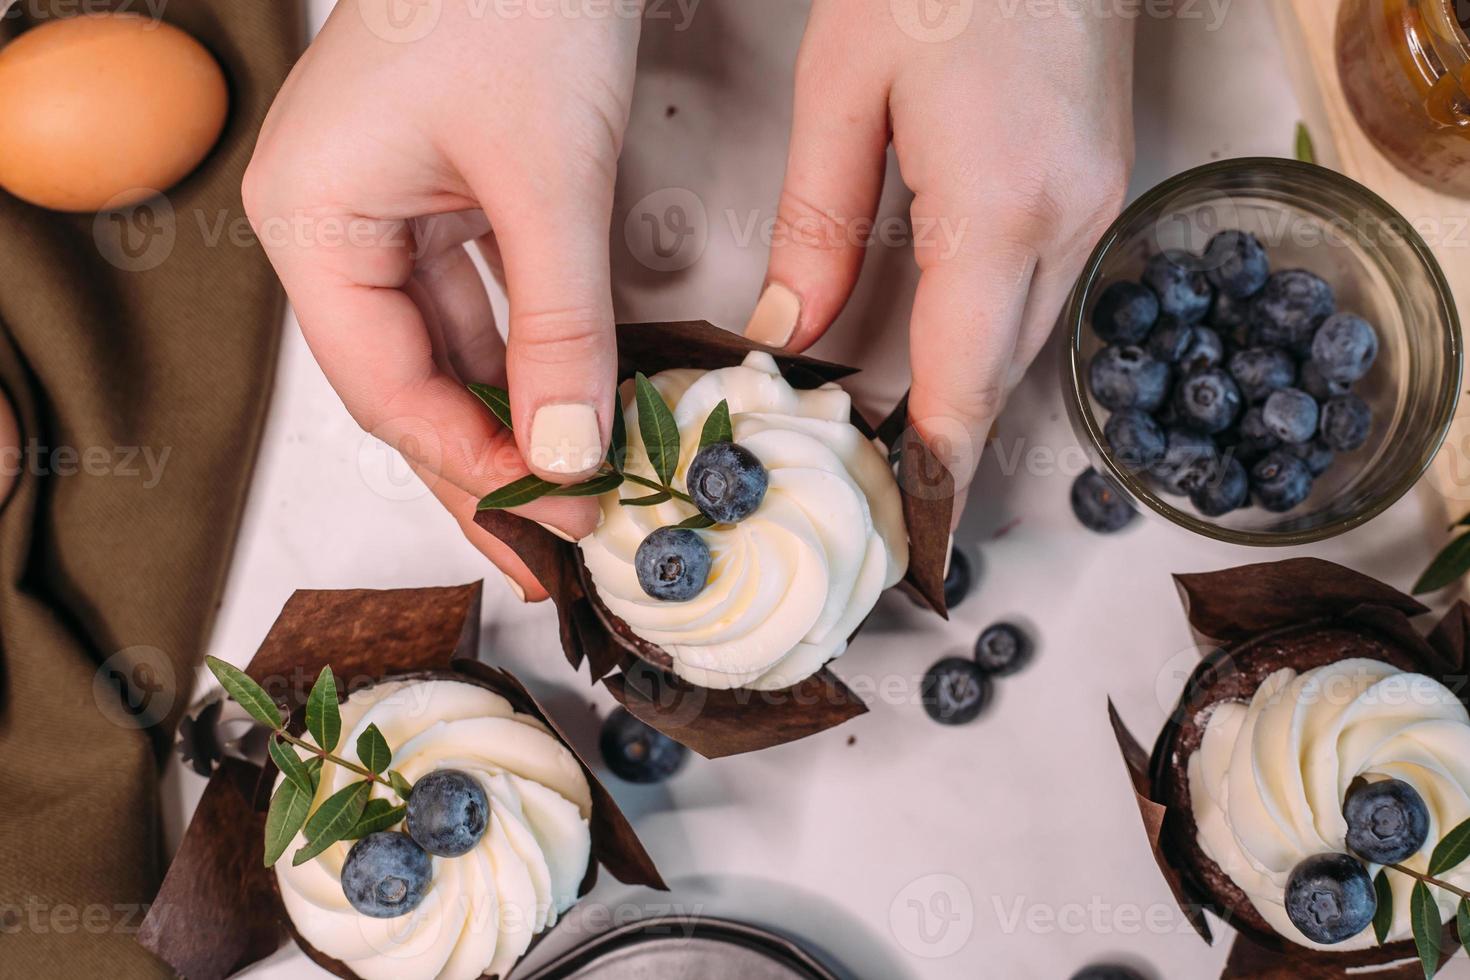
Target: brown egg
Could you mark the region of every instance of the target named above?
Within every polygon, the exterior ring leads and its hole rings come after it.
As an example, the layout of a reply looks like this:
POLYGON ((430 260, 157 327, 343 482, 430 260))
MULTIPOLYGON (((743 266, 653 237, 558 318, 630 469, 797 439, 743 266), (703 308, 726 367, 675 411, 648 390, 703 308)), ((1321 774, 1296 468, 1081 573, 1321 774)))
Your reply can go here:
POLYGON ((0 117, 0 186, 22 199, 53 210, 85 212, 126 206, 171 188, 201 162, 220 137, 229 103, 225 77, 212 55, 188 34, 167 24, 134 14, 100 14, 50 21, 28 31, 0 49, 0 91, 6 94, 0 117))

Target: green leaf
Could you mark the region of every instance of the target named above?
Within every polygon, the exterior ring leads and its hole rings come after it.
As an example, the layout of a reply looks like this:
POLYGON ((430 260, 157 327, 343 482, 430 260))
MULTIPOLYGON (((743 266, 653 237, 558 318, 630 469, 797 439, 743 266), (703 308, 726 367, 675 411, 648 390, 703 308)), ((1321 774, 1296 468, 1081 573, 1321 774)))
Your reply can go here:
POLYGON ((1438 876, 1457 867, 1470 857, 1470 820, 1457 826, 1442 836, 1431 855, 1428 867, 1428 875, 1438 876))
POLYGON ((300 758, 293 747, 273 736, 268 741, 268 751, 270 756, 285 777, 306 793, 313 793, 315 786, 312 775, 300 758))
POLYGON ((1470 533, 1466 533, 1453 540, 1438 554, 1413 587, 1413 593, 1417 595, 1438 590, 1453 583, 1470 571, 1470 533))
POLYGON ((1299 122, 1296 127, 1295 140, 1295 156, 1297 160, 1314 165, 1317 161, 1312 138, 1310 132, 1304 122, 1299 122))
POLYGON ((678 462, 680 443, 679 433, 672 414, 662 397, 646 376, 640 372, 636 376, 636 397, 638 408, 640 431, 652 468, 664 486, 669 486, 678 462))
POLYGON ((412 785, 399 771, 393 770, 388 773, 388 777, 396 794, 405 801, 409 800, 412 792, 412 785))
POLYGON ((325 666, 313 686, 306 704, 306 726, 319 747, 328 752, 334 751, 340 739, 341 723, 338 697, 333 673, 330 666, 325 666))
POLYGON ((529 475, 493 491, 481 499, 478 504, 477 510, 508 509, 528 504, 553 491, 558 489, 559 485, 544 480, 534 475, 529 475))
POLYGON ((376 775, 382 773, 388 766, 392 758, 392 753, 384 737, 375 724, 369 724, 357 739, 356 746, 359 760, 363 766, 376 775))
POLYGON ((1416 882, 1411 896, 1410 911, 1413 936, 1425 974, 1426 980, 1433 980, 1439 964, 1440 953, 1441 925, 1438 908, 1428 887, 1422 882, 1416 882))
POLYGON ((508 431, 513 429, 511 412, 508 393, 505 389, 478 383, 472 383, 467 386, 486 406, 508 431))
POLYGON ((627 437, 626 422, 620 396, 615 401, 615 408, 612 424, 610 444, 607 461, 615 471, 622 472, 627 454, 627 437))
POLYGON ((273 795, 269 808, 265 826, 264 867, 272 867, 281 856, 305 823, 314 793, 302 790, 296 783, 288 779, 282 782, 273 795))
POLYGON ((722 400, 711 412, 707 418, 702 429, 699 445, 700 450, 712 444, 733 441, 733 428, 727 400, 722 400))
POLYGON ((545 495, 553 497, 573 497, 596 496, 617 489, 624 481, 622 474, 617 472, 601 473, 581 483, 569 485, 561 485, 550 491, 545 495))
POLYGON ((206 663, 225 690, 252 718, 276 730, 284 728, 280 710, 263 688, 239 669, 217 658, 211 656, 206 658, 206 663))
POLYGON ((1456 924, 1456 932, 1460 942, 1468 954, 1470 954, 1470 899, 1462 899, 1457 909, 1456 924))
POLYGON ((715 526, 716 522, 709 518, 703 514, 697 514, 673 526, 678 528, 691 529, 704 529, 715 526))
POLYGON ((400 822, 406 814, 406 805, 394 805, 391 800, 383 798, 369 799, 355 826, 343 838, 355 840, 383 830, 388 829, 400 822))
POLYGON ((293 856, 293 866, 298 866, 322 853, 332 844, 342 839, 356 825, 364 810, 370 791, 371 784, 366 781, 359 781, 346 787, 324 801, 306 822, 304 831, 309 843, 293 856))
POLYGON ((642 497, 619 500, 619 503, 624 506, 639 507, 651 506, 663 503, 673 499, 669 491, 659 491, 642 497))
POLYGON ((1380 946, 1386 942, 1393 925, 1394 915, 1392 887, 1387 874, 1387 869, 1380 869, 1374 880, 1377 903, 1372 925, 1377 942, 1380 946))

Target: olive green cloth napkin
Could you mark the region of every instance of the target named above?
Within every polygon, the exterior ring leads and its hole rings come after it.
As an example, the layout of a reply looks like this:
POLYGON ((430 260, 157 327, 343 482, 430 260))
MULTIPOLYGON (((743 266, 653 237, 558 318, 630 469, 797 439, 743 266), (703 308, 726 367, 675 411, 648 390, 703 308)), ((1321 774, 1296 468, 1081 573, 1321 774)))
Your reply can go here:
MULTIPOLYGON (((168 968, 135 943, 134 935, 162 877, 159 774, 177 720, 187 707, 222 588, 259 439, 278 347, 283 300, 269 265, 250 239, 238 189, 262 119, 304 41, 304 18, 298 0, 168 0, 163 17, 200 39, 222 62, 231 85, 231 116, 222 140, 201 168, 158 202, 118 215, 59 215, 28 206, 0 191, 0 383, 19 417, 24 451, 17 490, 0 511, 0 977, 126 978, 168 976, 168 968)), ((49 12, 74 13, 76 0, 24 0, 0 21, 2 41, 49 12)), ((160 5, 133 1, 114 6, 143 13, 160 5)), ((13 91, 5 100, 37 96, 13 91)))

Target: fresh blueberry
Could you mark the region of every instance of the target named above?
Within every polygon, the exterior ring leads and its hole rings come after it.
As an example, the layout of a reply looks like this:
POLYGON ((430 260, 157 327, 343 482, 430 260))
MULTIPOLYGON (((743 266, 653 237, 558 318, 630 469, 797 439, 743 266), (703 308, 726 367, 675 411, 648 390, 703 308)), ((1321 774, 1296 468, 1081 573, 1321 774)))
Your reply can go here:
POLYGON ((1242 400, 1239 388, 1228 373, 1219 369, 1211 369, 1186 376, 1176 388, 1174 402, 1179 419, 1184 425, 1202 432, 1211 434, 1223 431, 1231 426, 1239 415, 1242 400))
POLYGON ((1072 486, 1070 496, 1072 509, 1079 521, 1089 530, 1099 533, 1112 533, 1120 530, 1131 522, 1135 515, 1132 505, 1113 481, 1096 470, 1089 468, 1077 477, 1072 486))
POLYGON ((1311 492, 1313 477, 1305 462, 1293 455, 1279 449, 1270 453, 1253 465, 1251 472, 1251 485, 1258 503, 1267 510, 1278 513, 1289 511, 1307 499, 1311 492))
POLYGON ((961 603, 968 595, 972 585, 972 569, 968 558, 958 547, 952 547, 944 581, 944 594, 947 609, 952 609, 961 603))
POLYGON ((1105 343, 1121 345, 1139 344, 1149 333, 1159 316, 1159 302, 1156 294, 1146 286, 1128 281, 1119 281, 1108 286, 1103 292, 1093 309, 1092 322, 1095 332, 1105 343))
POLYGON ((411 912, 418 907, 427 894, 432 879, 432 861, 423 848, 406 834, 395 831, 382 831, 365 836, 353 844, 342 866, 340 880, 344 895, 355 910, 365 916, 381 919, 397 917, 411 912))
POLYGON ((1163 403, 1168 389, 1170 370, 1168 365, 1155 359, 1141 348, 1135 346, 1115 347, 1102 348, 1092 359, 1089 372, 1090 388, 1100 403, 1115 411, 1134 408, 1152 411, 1163 403))
POLYGON ((1264 424, 1272 434, 1285 443, 1298 443, 1310 440, 1317 430, 1319 411, 1318 403, 1307 392, 1294 388, 1283 388, 1272 393, 1265 402, 1262 409, 1264 424))
POLYGON ((1107 443, 1116 459, 1129 470, 1146 469, 1158 461, 1165 451, 1166 442, 1163 430, 1151 415, 1136 409, 1118 411, 1110 416, 1104 430, 1107 443))
POLYGON ((1110 964, 1099 964, 1086 967, 1073 975, 1069 980, 1145 980, 1144 976, 1135 970, 1122 966, 1110 964))
POLYGON ((1246 299, 1261 290, 1270 275, 1269 260, 1265 249, 1254 235, 1244 231, 1227 230, 1218 233, 1210 240, 1204 252, 1203 265, 1210 282, 1224 295, 1228 295, 1235 299, 1246 299))
POLYGON ((1306 858, 1295 866, 1289 876, 1284 896, 1285 909, 1290 920, 1308 940, 1324 945, 1334 945, 1358 935, 1372 923, 1377 905, 1375 888, 1364 865, 1350 854, 1324 853, 1306 858))
POLYGON ((1157 325, 1147 339, 1147 350, 1157 360, 1172 364, 1180 361, 1194 341, 1194 326, 1171 316, 1166 315, 1161 317, 1157 325))
POLYGON ((1161 312, 1189 323, 1198 322, 1209 311, 1213 297, 1213 291, 1200 265, 1199 259, 1191 253, 1180 250, 1168 250, 1154 255, 1147 261, 1141 281, 1158 295, 1161 312))
POLYGON ((1334 451, 1350 452, 1360 448, 1366 441, 1372 429, 1372 413, 1366 402, 1356 395, 1350 393, 1333 398, 1324 404, 1321 409, 1320 434, 1324 443, 1334 451))
POLYGON ((1316 361, 1308 360, 1301 365, 1300 387, 1319 402, 1325 402, 1335 397, 1349 393, 1352 383, 1333 381, 1326 377, 1316 361))
POLYGON ((1191 502, 1206 517, 1219 517, 1245 506, 1249 496, 1249 479, 1244 465, 1233 454, 1222 459, 1213 477, 1190 493, 1191 502))
POLYGON ((685 746, 647 725, 620 707, 611 712, 604 723, 599 740, 600 752, 609 770, 627 782, 642 784, 659 783, 671 777, 684 765, 688 752, 685 746))
POLYGON ((689 494, 697 508, 707 517, 717 523, 735 524, 747 517, 760 506, 768 487, 768 473, 754 453, 742 446, 729 442, 716 442, 701 449, 690 463, 686 480, 689 494))
POLYGON ((975 661, 959 657, 950 657, 938 661, 926 672, 921 685, 921 700, 926 713, 937 722, 947 725, 960 725, 973 721, 987 705, 992 693, 990 680, 975 661))
POLYGON ((1192 329, 1191 342, 1178 360, 1180 369, 1187 373, 1197 372, 1220 366, 1223 362, 1225 355, 1224 342, 1216 331, 1204 326, 1197 325, 1192 329))
POLYGON ((1333 311, 1335 299, 1331 286, 1313 273, 1298 268, 1275 273, 1269 277, 1264 288, 1253 304, 1251 316, 1257 345, 1284 347, 1302 357, 1309 354, 1315 332, 1333 311))
POLYGON ((1363 783, 1349 793, 1344 804, 1344 816, 1348 826, 1346 841, 1349 850, 1365 860, 1380 865, 1399 863, 1420 851, 1428 838, 1430 818, 1428 808, 1419 793, 1408 783, 1393 778, 1373 783, 1363 783))
POLYGON ((1151 471, 1165 491, 1180 496, 1188 495, 1212 479, 1219 462, 1218 452, 1214 443, 1209 437, 1186 429, 1176 428, 1167 431, 1165 455, 1151 471))
POLYGON ((1265 423, 1263 407, 1256 405, 1248 409, 1243 415, 1238 428, 1238 440, 1235 446, 1236 454, 1245 461, 1254 461, 1280 445, 1280 439, 1265 423))
POLYGON ((1007 676, 1018 672, 1030 661, 1032 646, 1026 634, 1013 624, 1002 622, 987 627, 979 636, 975 650, 975 662, 988 674, 995 677, 1007 676))
POLYGON ((1296 375, 1296 362, 1289 353, 1278 348, 1260 347, 1239 350, 1231 355, 1228 362, 1228 368, 1246 400, 1252 403, 1263 401, 1274 391, 1292 385, 1296 375))
POLYGON ((1365 376, 1377 357, 1379 346, 1378 337, 1372 326, 1365 319, 1350 313, 1336 313, 1326 319, 1317 330, 1312 342, 1311 353, 1312 361, 1326 380, 1341 383, 1351 383, 1365 376))
POLYGON ((428 853, 442 857, 457 857, 472 850, 485 833, 489 818, 489 805, 484 789, 474 777, 462 771, 451 769, 436 769, 415 781, 407 807, 406 828, 410 836, 428 853))
POLYGON ((1314 477, 1319 476, 1330 468, 1335 459, 1335 452, 1318 437, 1302 442, 1282 446, 1282 450, 1302 459, 1314 477))
POLYGON ((650 597, 667 601, 688 601, 700 593, 706 585, 711 565, 711 555, 707 545, 696 531, 687 528, 663 527, 649 534, 639 546, 635 555, 635 568, 640 586, 650 597))

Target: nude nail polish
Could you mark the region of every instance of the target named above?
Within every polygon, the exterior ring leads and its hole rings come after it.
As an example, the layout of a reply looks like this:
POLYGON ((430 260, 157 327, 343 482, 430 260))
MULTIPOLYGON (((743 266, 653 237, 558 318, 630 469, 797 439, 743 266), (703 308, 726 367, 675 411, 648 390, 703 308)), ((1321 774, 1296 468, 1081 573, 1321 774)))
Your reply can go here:
POLYGON ((564 541, 575 544, 578 540, 568 533, 550 524, 542 522, 537 522, 541 527, 564 541))
POLYGON ((599 424, 594 409, 588 404, 568 403, 545 405, 537 409, 533 417, 530 438, 530 462, 532 466, 545 472, 568 475, 582 473, 595 468, 603 454, 599 424))
POLYGON ((518 600, 524 603, 526 599, 525 591, 516 580, 507 574, 502 573, 508 585, 518 600))
POLYGON ((781 284, 772 282, 766 287, 748 323, 744 333, 748 339, 773 347, 781 347, 789 342, 796 328, 800 312, 800 299, 793 291, 781 284))

